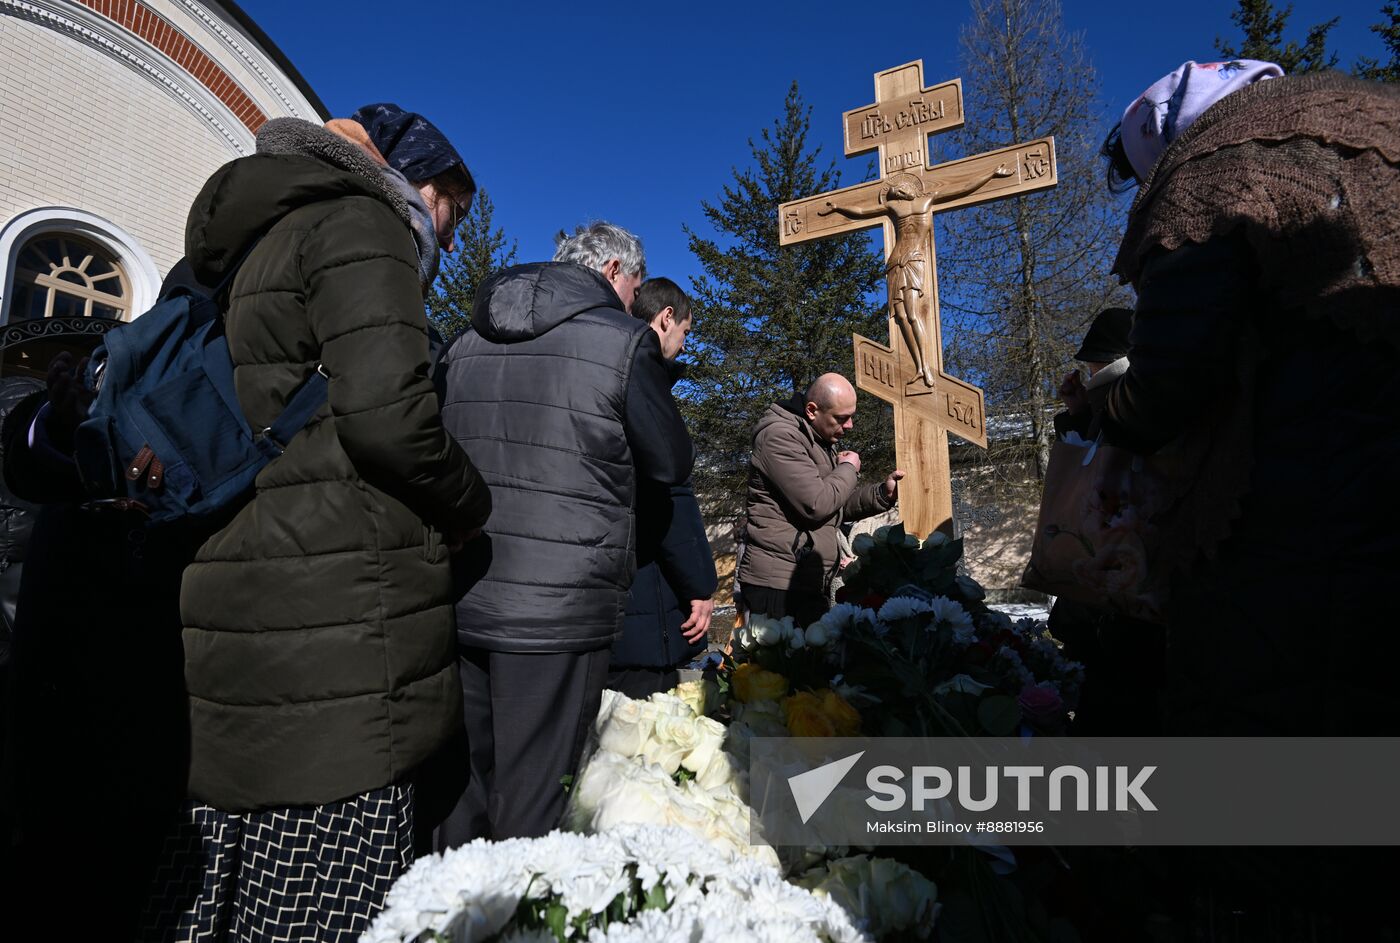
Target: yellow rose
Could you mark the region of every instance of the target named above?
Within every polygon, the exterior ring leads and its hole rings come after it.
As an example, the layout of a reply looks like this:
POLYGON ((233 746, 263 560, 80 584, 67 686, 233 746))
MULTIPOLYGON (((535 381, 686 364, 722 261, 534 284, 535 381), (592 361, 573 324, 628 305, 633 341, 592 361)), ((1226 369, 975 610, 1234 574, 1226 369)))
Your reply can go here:
POLYGON ((755 664, 746 662, 738 666, 732 675, 731 683, 736 699, 743 703, 750 703, 760 700, 776 700, 787 693, 789 686, 788 680, 780 674, 768 671, 755 664))
POLYGON ((830 737, 836 735, 836 726, 823 710, 821 700, 810 692, 800 692, 782 700, 782 707, 787 726, 792 735, 798 737, 830 737))
POLYGON ((832 721, 838 736, 848 737, 858 735, 861 727, 861 716, 857 710, 838 694, 827 688, 819 692, 821 710, 832 721))

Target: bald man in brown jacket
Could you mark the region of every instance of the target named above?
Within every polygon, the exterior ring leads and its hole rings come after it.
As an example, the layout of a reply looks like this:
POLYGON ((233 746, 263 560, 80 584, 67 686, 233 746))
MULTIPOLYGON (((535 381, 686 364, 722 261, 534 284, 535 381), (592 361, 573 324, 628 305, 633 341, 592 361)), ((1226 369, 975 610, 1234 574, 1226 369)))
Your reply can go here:
POLYGON ((746 506, 745 547, 738 574, 743 600, 751 612, 780 617, 790 614, 802 627, 819 618, 828 609, 828 591, 839 561, 837 532, 840 525, 879 513, 894 505, 903 471, 894 471, 883 482, 861 486, 858 481, 861 462, 856 451, 837 451, 836 444, 852 428, 857 392, 843 376, 831 372, 816 379, 804 396, 770 406, 759 420, 753 439, 746 506))

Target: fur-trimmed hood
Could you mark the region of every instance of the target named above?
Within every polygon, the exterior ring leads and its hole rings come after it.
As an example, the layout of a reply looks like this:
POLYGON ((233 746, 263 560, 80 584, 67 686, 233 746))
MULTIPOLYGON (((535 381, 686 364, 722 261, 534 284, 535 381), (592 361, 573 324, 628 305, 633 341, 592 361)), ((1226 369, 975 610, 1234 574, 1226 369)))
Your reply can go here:
POLYGON ((420 277, 425 288, 435 278, 439 261, 438 245, 430 214, 417 189, 398 172, 377 162, 359 146, 320 125, 299 119, 283 118, 267 121, 257 133, 258 154, 228 163, 211 177, 193 204, 186 229, 186 254, 202 284, 219 285, 228 269, 282 216, 302 205, 350 195, 372 196, 389 205, 410 230, 418 252, 420 277))

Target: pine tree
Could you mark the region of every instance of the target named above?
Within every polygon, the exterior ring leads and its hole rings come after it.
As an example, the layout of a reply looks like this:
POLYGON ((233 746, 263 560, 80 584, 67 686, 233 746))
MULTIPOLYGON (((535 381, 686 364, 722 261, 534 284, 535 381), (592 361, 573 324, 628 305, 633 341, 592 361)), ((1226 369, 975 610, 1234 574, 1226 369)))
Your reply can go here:
POLYGON ((438 277, 425 302, 429 320, 444 338, 450 339, 469 324, 472 306, 477 288, 492 275, 513 263, 518 248, 514 239, 508 242, 504 230, 493 226, 494 205, 486 189, 482 188, 477 193, 470 210, 460 222, 456 231, 456 251, 444 255, 438 277))
POLYGON ((1400 3, 1388 2, 1381 9, 1381 13, 1385 18, 1385 22, 1370 25, 1370 30, 1380 36, 1385 47, 1389 54, 1389 61, 1383 65, 1376 59, 1369 57, 1360 57, 1354 69, 1355 74, 1363 78, 1385 82, 1400 82, 1400 3))
MULTIPOLYGON (((883 268, 865 233, 822 239, 786 247, 778 246, 778 207, 782 202, 837 188, 841 176, 833 163, 818 171, 819 148, 807 147, 811 107, 804 104, 795 81, 787 93, 781 116, 748 143, 753 163, 735 174, 716 202, 702 202, 703 214, 719 238, 706 238, 686 226, 690 246, 705 274, 692 280, 694 299, 694 366, 681 389, 682 408, 701 454, 696 467, 696 488, 718 514, 731 517, 742 508, 751 434, 760 414, 772 403, 802 391, 820 374, 833 371, 853 376, 852 331, 884 339, 883 268)), ((860 452, 867 478, 893 468, 893 424, 889 407, 861 393, 854 431, 842 445, 860 452)))
POLYGON ((1238 8, 1231 16, 1232 21, 1243 30, 1243 41, 1237 46, 1218 36, 1215 49, 1223 59, 1242 58, 1262 60, 1277 63, 1287 75, 1335 68, 1338 57, 1325 51, 1327 33, 1339 23, 1339 16, 1308 28, 1305 41, 1300 45, 1294 41, 1283 42, 1283 33, 1293 9, 1291 3, 1279 11, 1270 0, 1238 0, 1238 8))
POLYGON ((984 468, 1016 490, 1044 475, 1052 440, 1055 393, 1088 324, 1102 307, 1126 302, 1109 271, 1121 234, 1124 206, 1106 189, 1098 156, 1098 132, 1107 124, 1099 108, 1097 80, 1080 35, 1065 31, 1058 4, 1050 0, 972 0, 970 17, 961 34, 966 124, 963 130, 932 139, 939 157, 946 160, 1054 135, 1059 181, 1056 188, 936 216, 945 344, 951 372, 983 387, 988 405, 991 451, 977 454, 984 468))

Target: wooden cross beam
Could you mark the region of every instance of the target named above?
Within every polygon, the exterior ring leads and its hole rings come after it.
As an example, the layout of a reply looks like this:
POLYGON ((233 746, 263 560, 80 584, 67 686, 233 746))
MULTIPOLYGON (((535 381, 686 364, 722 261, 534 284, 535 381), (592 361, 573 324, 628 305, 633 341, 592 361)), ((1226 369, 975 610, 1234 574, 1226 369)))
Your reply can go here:
POLYGON ((782 204, 778 212, 781 246, 884 225, 890 347, 854 334, 856 385, 895 406, 897 462, 907 474, 899 489, 905 531, 924 537, 936 529, 953 535, 952 498, 947 439, 948 430, 985 449, 987 443, 983 391, 943 372, 932 214, 1053 187, 1058 182, 1053 138, 1049 137, 934 166, 927 164, 927 140, 929 135, 964 125, 961 79, 925 88, 921 60, 875 74, 876 102, 843 115, 847 157, 878 150, 880 179, 782 204))

